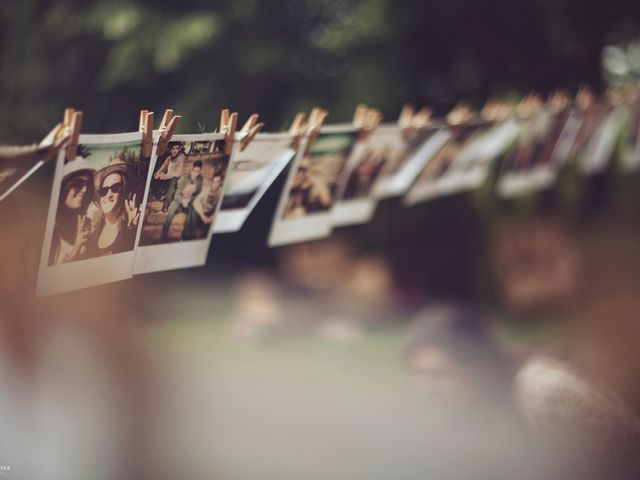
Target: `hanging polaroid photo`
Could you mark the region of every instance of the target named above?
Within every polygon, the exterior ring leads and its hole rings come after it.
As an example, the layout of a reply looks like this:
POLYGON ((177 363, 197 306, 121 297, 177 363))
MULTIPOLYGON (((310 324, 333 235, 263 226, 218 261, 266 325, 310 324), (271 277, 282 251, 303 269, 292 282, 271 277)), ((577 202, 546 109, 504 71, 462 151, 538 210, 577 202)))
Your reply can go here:
POLYGON ((224 184, 229 164, 229 155, 224 153, 224 134, 174 135, 162 156, 156 156, 152 164, 152 173, 149 177, 147 198, 143 211, 142 228, 136 254, 134 274, 138 274, 205 265, 214 225, 220 206, 224 184))
POLYGON ((463 150, 466 145, 478 139, 481 135, 487 131, 489 127, 478 124, 462 124, 448 127, 449 136, 446 142, 432 155, 428 159, 426 164, 409 190, 403 199, 403 203, 408 206, 422 202, 435 197, 444 193, 440 187, 441 181, 450 169, 455 159, 463 150))
POLYGON ((239 231, 251 212, 271 185, 285 168, 297 152, 291 147, 293 136, 287 133, 264 133, 256 136, 244 151, 239 151, 239 143, 235 143, 224 191, 221 208, 214 226, 214 234, 239 231))
POLYGON ((635 102, 629 106, 627 112, 624 132, 624 136, 621 143, 620 160, 621 166, 624 171, 636 171, 640 170, 640 105, 635 102))
POLYGON ((621 106, 614 106, 602 103, 594 105, 582 114, 582 125, 578 133, 576 144, 572 150, 572 158, 575 157, 578 165, 583 174, 587 175, 598 174, 605 170, 611 161, 615 150, 619 134, 625 118, 625 109, 621 106))
POLYGON ((327 237, 332 231, 331 211, 338 186, 338 181, 342 174, 357 138, 357 129, 351 125, 324 126, 315 141, 309 147, 307 137, 303 140, 290 171, 287 181, 283 190, 272 226, 268 243, 271 247, 327 237))
POLYGON ((518 118, 512 117, 482 129, 470 138, 455 157, 450 168, 447 169, 438 183, 439 194, 449 194, 476 189, 482 186, 490 173, 493 163, 510 149, 521 133, 522 125, 518 118))
MULTIPOLYGON (((385 182, 389 180, 389 175, 403 171, 403 178, 407 177, 408 171, 415 170, 417 163, 413 160, 407 162, 407 143, 403 137, 403 130, 395 124, 379 125, 365 140, 357 142, 347 163, 332 212, 332 222, 334 226, 342 226, 366 223, 371 220, 378 202, 376 194, 385 171, 387 175, 385 182)), ((428 132, 409 132, 411 139, 425 142, 428 136, 428 132)), ((387 186, 391 186, 389 181, 387 186)))
POLYGON ((60 151, 57 159, 38 280, 37 291, 39 295, 48 295, 130 278, 133 274, 136 240, 140 230, 140 212, 149 170, 149 158, 141 158, 141 132, 113 135, 79 135, 78 157, 68 162, 66 158, 66 148, 60 151))
POLYGON ((365 140, 357 141, 354 146, 338 188, 336 199, 331 212, 333 226, 341 226, 365 223, 371 219, 374 213, 377 201, 373 195, 374 187, 382 169, 392 151, 392 146, 388 144, 387 139, 390 135, 384 130, 375 129, 365 140))
POLYGON ((375 188, 375 196, 379 199, 403 195, 411 186, 426 164, 440 149, 449 139, 449 130, 440 126, 434 125, 425 129, 404 131, 396 126, 389 126, 389 135, 393 131, 395 136, 393 140, 393 148, 380 174, 380 178, 375 188))
POLYGON ((550 187, 556 179, 562 167, 569 157, 583 122, 578 112, 574 109, 566 108, 561 111, 553 114, 546 109, 542 110, 528 119, 523 121, 523 131, 518 145, 509 152, 504 160, 497 186, 498 193, 504 197, 511 197, 550 187))

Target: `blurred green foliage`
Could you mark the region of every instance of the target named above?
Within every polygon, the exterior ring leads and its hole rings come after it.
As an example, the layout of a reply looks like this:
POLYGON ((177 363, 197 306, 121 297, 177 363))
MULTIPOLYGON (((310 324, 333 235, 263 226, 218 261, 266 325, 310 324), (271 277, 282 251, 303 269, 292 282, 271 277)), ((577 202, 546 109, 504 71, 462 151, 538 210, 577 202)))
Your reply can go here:
POLYGON ((220 108, 229 107, 241 113, 241 120, 254 111, 261 113, 269 131, 281 129, 296 111, 318 104, 330 110, 329 122, 348 121, 357 102, 366 102, 381 109, 389 119, 395 117, 404 101, 433 104, 440 113, 462 98, 479 106, 490 93, 506 94, 533 88, 545 91, 561 84, 572 88, 583 82, 600 83, 600 53, 610 34, 627 35, 637 30, 638 2, 621 1, 531 0, 524 1, 420 0, 217 0, 94 0, 3 0, 0 4, 0 143, 33 142, 58 120, 67 105, 86 111, 84 131, 105 132, 135 129, 140 108, 159 112, 170 107, 183 116, 180 132, 215 129, 220 108))

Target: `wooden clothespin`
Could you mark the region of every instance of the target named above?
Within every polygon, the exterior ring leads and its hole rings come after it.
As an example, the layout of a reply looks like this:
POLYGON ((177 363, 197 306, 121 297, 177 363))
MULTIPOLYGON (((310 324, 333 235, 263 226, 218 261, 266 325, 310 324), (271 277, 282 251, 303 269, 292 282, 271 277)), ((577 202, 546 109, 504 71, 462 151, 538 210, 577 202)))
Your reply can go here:
POLYGON ((159 128, 160 132, 156 154, 159 157, 165 153, 167 146, 180 120, 181 116, 175 116, 172 109, 167 109, 164 114, 159 128))
POLYGON ((382 113, 378 109, 370 108, 365 116, 364 123, 364 128, 367 136, 371 134, 378 126, 381 122, 383 117, 382 113))
POLYGON ((311 146, 317 138, 320 132, 322 126, 328 114, 328 112, 318 107, 313 107, 309 115, 307 134, 308 136, 307 147, 311 146))
MULTIPOLYGON (((38 144, 27 146, 0 146, 0 161, 5 160, 36 161, 46 161, 55 155, 55 154, 69 138, 69 129, 62 123, 58 123, 38 144)), ((0 194, 0 198, 2 198, 3 194, 0 194)))
POLYGON ((382 115, 380 111, 373 108, 369 108, 362 104, 359 104, 356 108, 353 121, 353 125, 359 129, 358 136, 359 140, 363 140, 367 138, 378 125, 382 119, 382 115))
POLYGON ((421 129, 426 128, 429 124, 431 120, 433 112, 431 108, 425 106, 425 107, 421 108, 418 112, 414 114, 411 120, 411 127, 415 129, 421 129))
POLYGON ((68 140, 66 152, 66 161, 68 162, 76 159, 78 148, 78 142, 82 124, 83 116, 83 112, 74 110, 73 108, 66 108, 64 114, 64 120, 63 122, 66 129, 68 129, 68 140))
POLYGON ((52 156, 52 154, 59 150, 63 144, 67 141, 70 135, 69 131, 63 123, 59 123, 50 131, 38 145, 38 149, 41 153, 43 160, 46 160, 52 156))
POLYGON ((307 127, 305 123, 305 114, 301 112, 298 112, 295 117, 288 131, 293 137, 291 144, 291 148, 297 150, 300 144, 300 142, 306 131, 307 127))
POLYGON ((446 119, 447 123, 452 126, 458 126, 469 122, 473 115, 473 111, 471 107, 467 104, 463 102, 460 102, 447 114, 446 119))
POLYGON ((259 115, 257 114, 252 114, 239 132, 238 138, 239 144, 239 148, 241 152, 247 147, 259 131, 264 127, 264 123, 257 123, 259 115))
POLYGON ((153 142, 154 113, 143 109, 140 113, 139 130, 142 134, 142 146, 141 155, 146 158, 150 157, 152 152, 153 142))
POLYGON ((403 107, 398 118, 398 126, 404 129, 408 129, 412 127, 412 122, 415 111, 412 105, 407 102, 403 107))
POLYGON ((357 128, 360 129, 364 128, 365 118, 369 109, 365 104, 358 104, 355 110, 352 124, 357 128))
POLYGON ((540 95, 531 93, 525 96, 517 106, 516 110, 519 116, 523 119, 529 118, 537 113, 541 109, 543 104, 542 99, 540 95))
POLYGON ((491 123, 499 122, 504 120, 512 113, 513 109, 512 105, 507 101, 496 99, 492 97, 487 100, 481 112, 482 118, 491 123))
POLYGON ((564 110, 568 107, 570 103, 570 99, 569 95, 567 91, 563 89, 557 89, 548 96, 547 103, 549 109, 552 114, 557 114, 564 110))
POLYGON ((418 134, 418 131, 427 127, 431 123, 432 110, 428 107, 424 107, 417 112, 415 111, 413 106, 407 103, 403 107, 398 119, 398 125, 402 130, 402 135, 405 140, 410 139, 418 134))
POLYGON ((230 112, 227 108, 221 111, 219 132, 225 134, 225 140, 224 153, 229 155, 232 151, 235 134, 237 127, 237 122, 238 116, 237 112, 230 114, 230 112))

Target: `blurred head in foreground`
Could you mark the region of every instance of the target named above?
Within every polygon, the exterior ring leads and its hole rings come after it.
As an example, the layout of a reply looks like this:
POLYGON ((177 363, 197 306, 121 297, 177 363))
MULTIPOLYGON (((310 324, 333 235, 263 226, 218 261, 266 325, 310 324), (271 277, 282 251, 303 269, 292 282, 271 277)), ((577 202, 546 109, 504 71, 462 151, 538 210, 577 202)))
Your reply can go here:
POLYGON ((452 304, 443 304, 430 307, 423 311, 411 327, 408 341, 404 353, 404 359, 416 385, 434 403, 450 407, 459 407, 493 397, 500 392, 504 392, 508 382, 510 363, 507 356, 490 334, 483 317, 476 311, 468 307, 452 304))

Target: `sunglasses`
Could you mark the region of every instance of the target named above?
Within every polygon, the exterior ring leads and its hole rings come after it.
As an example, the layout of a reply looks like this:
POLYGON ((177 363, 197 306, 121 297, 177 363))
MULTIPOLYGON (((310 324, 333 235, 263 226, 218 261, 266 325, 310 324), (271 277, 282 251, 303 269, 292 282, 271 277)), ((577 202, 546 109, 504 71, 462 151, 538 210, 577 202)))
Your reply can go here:
POLYGON ((98 191, 100 196, 103 197, 107 195, 110 190, 113 194, 117 194, 121 192, 123 188, 123 183, 121 182, 117 182, 117 183, 107 186, 100 187, 98 191))
POLYGON ((70 188, 75 190, 78 191, 82 190, 84 188, 88 187, 89 183, 88 179, 82 177, 78 177, 71 180, 70 184, 70 188))

